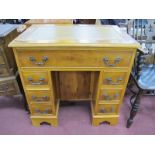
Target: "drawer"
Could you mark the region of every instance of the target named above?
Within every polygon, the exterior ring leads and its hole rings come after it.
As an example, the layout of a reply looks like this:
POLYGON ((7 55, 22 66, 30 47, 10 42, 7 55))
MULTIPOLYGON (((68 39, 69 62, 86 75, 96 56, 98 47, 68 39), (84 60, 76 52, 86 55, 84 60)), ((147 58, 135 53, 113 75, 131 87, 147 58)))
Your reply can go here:
POLYGON ((28 90, 27 92, 28 98, 30 102, 47 102, 52 101, 51 96, 51 94, 51 93, 53 93, 48 90, 37 90, 31 91, 33 90, 28 90))
POLYGON ((0 77, 3 77, 11 75, 10 74, 8 70, 5 65, 0 65, 0 77))
POLYGON ((50 105, 46 106, 48 105, 45 106, 39 105, 37 106, 32 106, 30 107, 31 111, 31 114, 34 115, 49 115, 53 114, 52 106, 50 105))
POLYGON ((100 92, 99 100, 102 102, 115 101, 119 101, 121 99, 122 91, 121 89, 101 89, 100 92))
POLYGON ((127 72, 118 72, 104 71, 103 74, 103 83, 101 84, 106 85, 112 85, 110 86, 115 85, 124 85, 126 81, 127 76, 127 72))
POLYGON ((102 115, 106 114, 104 115, 111 114, 112 115, 113 113, 113 115, 117 114, 118 110, 118 105, 112 104, 111 105, 101 104, 103 105, 99 104, 97 109, 97 113, 100 114, 104 114, 102 115))
POLYGON ((18 93, 17 87, 15 82, 13 81, 8 81, 10 82, 6 81, 8 82, 4 81, 6 82, 0 82, 0 96, 8 96, 17 95, 18 93))
POLYGON ((130 51, 122 50, 122 51, 114 49, 110 49, 112 50, 90 51, 43 51, 19 51, 17 52, 19 65, 22 67, 69 67, 129 67, 133 53, 134 52, 130 51))
POLYGON ((48 81, 48 73, 46 72, 22 72, 23 80, 24 78, 24 83, 25 85, 36 86, 41 86, 48 85, 49 81, 48 83, 49 79, 48 81))

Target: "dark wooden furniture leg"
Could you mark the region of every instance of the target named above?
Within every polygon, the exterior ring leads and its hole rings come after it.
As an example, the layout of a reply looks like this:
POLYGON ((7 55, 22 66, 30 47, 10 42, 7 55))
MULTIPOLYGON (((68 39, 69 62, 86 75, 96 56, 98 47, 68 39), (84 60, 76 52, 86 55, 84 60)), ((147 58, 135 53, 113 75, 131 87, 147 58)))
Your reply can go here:
POLYGON ((127 123, 126 127, 129 128, 130 128, 131 124, 132 125, 134 117, 135 117, 139 109, 140 99, 141 96, 143 92, 143 90, 139 90, 139 91, 136 96, 135 100, 132 106, 132 108, 130 112, 130 116, 128 120, 127 119, 127 123))

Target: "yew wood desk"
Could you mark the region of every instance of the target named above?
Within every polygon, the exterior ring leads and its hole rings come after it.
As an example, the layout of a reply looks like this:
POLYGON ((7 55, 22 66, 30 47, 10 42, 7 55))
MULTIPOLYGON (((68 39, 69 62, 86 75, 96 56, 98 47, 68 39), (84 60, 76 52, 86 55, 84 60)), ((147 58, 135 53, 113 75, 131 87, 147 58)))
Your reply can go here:
POLYGON ((59 104, 61 100, 90 100, 91 105, 92 125, 96 126, 103 122, 108 122, 112 125, 118 124, 119 111, 135 56, 136 50, 139 46, 137 42, 125 33, 121 32, 117 26, 105 26, 83 25, 33 25, 11 42, 9 46, 14 48, 13 49, 24 89, 31 113, 31 118, 33 126, 38 126, 43 122, 47 122, 54 126, 58 125, 59 104))

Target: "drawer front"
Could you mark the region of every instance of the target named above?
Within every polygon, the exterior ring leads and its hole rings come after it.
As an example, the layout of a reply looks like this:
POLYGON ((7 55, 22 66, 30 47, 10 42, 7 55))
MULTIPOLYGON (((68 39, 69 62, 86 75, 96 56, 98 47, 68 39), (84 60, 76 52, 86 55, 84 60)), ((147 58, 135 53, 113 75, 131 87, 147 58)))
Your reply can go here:
POLYGON ((46 102, 44 103, 51 101, 52 101, 51 96, 51 92, 47 90, 33 90, 35 91, 28 90, 27 92, 29 101, 32 102, 46 102))
POLYGON ((0 77, 10 76, 8 75, 10 75, 8 70, 5 65, 0 65, 0 77))
POLYGON ((49 81, 48 83, 48 73, 46 72, 23 72, 22 75, 24 80, 24 84, 26 85, 35 86, 41 86, 48 85, 49 81))
POLYGON ((115 51, 115 49, 111 51, 107 50, 109 51, 25 51, 17 52, 18 54, 18 61, 20 66, 23 67, 70 67, 129 67, 131 60, 133 52, 129 51, 115 51))
POLYGON ((117 114, 118 110, 118 105, 113 105, 115 104, 111 105, 98 105, 97 112, 99 114, 105 115, 103 114, 108 115, 108 114, 111 115, 113 114, 113 115, 117 114))
POLYGON ((37 106, 32 106, 30 107, 31 111, 31 114, 34 115, 49 115, 53 114, 52 106, 51 105, 45 106, 39 105, 37 106))
POLYGON ((122 91, 123 90, 117 89, 101 89, 100 93, 99 100, 103 102, 115 101, 119 101, 121 97, 122 91))
POLYGON ((0 96, 8 96, 17 95, 18 93, 17 89, 15 85, 14 81, 12 81, 8 82, 0 83, 0 96))
POLYGON ((103 74, 103 83, 101 84, 106 85, 112 85, 110 86, 115 85, 124 85, 126 80, 127 74, 126 72, 115 72, 105 71, 103 74))

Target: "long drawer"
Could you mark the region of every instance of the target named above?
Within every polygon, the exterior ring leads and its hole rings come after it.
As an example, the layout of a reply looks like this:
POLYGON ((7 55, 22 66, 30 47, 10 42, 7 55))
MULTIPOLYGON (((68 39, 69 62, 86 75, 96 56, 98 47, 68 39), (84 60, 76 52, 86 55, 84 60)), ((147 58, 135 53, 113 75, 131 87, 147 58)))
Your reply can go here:
POLYGON ((114 49, 113 50, 89 51, 52 51, 30 50, 21 51, 17 50, 17 52, 18 62, 20 67, 129 67, 131 62, 132 54, 133 56, 133 51, 130 51, 114 49))

